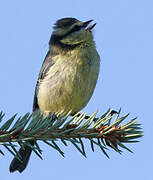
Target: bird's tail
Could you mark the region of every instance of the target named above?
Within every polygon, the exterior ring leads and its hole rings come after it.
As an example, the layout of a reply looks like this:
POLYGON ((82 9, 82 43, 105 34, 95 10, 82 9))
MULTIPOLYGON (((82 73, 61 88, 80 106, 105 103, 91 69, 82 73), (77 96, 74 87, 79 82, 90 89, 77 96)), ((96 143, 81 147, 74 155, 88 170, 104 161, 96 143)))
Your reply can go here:
MULTIPOLYGON (((24 146, 20 148, 18 152, 19 153, 18 157, 19 156, 21 160, 20 160, 17 158, 15 156, 11 163, 9 168, 10 172, 19 171, 21 173, 26 167, 28 163, 32 150, 32 148, 28 146, 24 145, 24 146)), ((32 146, 34 145, 34 141, 30 142, 29 142, 32 146)))

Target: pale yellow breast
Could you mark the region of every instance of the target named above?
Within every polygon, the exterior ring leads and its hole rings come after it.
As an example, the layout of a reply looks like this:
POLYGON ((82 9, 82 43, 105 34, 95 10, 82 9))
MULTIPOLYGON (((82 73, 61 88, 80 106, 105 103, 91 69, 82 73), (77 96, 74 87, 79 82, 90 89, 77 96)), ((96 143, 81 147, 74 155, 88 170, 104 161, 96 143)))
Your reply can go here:
POLYGON ((40 109, 40 111, 44 113, 49 112, 57 112, 59 113, 72 111, 71 115, 81 110, 88 102, 91 97, 95 87, 97 80, 99 72, 99 68, 100 64, 99 56, 94 48, 89 48, 85 51, 79 50, 74 50, 64 55, 59 55, 54 57, 55 59, 55 64, 51 67, 46 76, 40 83, 38 94, 38 102, 40 109))

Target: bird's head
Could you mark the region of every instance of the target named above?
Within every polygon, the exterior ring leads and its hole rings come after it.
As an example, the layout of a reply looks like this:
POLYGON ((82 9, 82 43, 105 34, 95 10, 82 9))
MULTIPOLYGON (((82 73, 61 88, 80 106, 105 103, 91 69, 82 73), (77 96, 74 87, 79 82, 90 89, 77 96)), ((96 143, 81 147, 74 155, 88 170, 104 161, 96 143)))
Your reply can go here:
POLYGON ((87 42, 93 41, 92 30, 95 27, 96 23, 92 25, 88 25, 94 20, 91 20, 84 22, 78 20, 74 18, 64 18, 59 20, 55 23, 55 24, 53 32, 50 40, 50 44, 60 43, 65 45, 72 46, 76 46, 81 44, 87 42))

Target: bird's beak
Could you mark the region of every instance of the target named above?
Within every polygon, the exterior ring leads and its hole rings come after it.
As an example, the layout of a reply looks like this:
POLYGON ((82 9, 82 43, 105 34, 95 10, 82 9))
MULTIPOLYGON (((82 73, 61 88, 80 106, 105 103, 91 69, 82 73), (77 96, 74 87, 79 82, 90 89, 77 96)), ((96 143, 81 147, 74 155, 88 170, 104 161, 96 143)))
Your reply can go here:
POLYGON ((92 24, 94 25, 87 26, 94 20, 90 20, 88 21, 87 21, 83 23, 83 27, 86 28, 87 27, 86 31, 87 30, 91 30, 95 27, 96 23, 92 24))

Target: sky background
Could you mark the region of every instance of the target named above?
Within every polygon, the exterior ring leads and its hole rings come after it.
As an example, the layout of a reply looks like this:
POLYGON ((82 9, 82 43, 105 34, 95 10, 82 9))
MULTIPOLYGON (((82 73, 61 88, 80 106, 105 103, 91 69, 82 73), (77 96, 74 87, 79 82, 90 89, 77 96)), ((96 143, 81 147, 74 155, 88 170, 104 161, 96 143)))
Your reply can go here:
POLYGON ((137 179, 142 180, 146 179, 151 180, 153 176, 152 170, 153 158, 153 80, 153 2, 148 0, 114 0, 105 1, 101 0, 88 1, 79 0, 75 1, 69 0, 59 1, 43 0, 45 1, 31 0, 6 0, 0 2, 0 100, 0 109, 6 113, 5 120, 16 113, 23 115, 27 112, 31 112, 36 81, 43 60, 48 49, 48 42, 52 31, 52 27, 57 19, 65 17, 74 17, 84 21, 94 19, 97 24, 95 28, 94 35, 98 51, 101 58, 101 69, 99 79, 95 90, 91 100, 84 110, 91 114, 99 109, 99 116, 105 112, 109 107, 118 110, 121 106, 122 110, 122 116, 126 113, 131 112, 129 119, 138 116, 138 119, 142 125, 144 132, 144 137, 140 139, 140 143, 127 146, 135 152, 132 154, 124 150, 122 156, 111 150, 108 152, 111 158, 108 160, 97 146, 95 153, 93 153, 88 143, 86 142, 87 160, 70 144, 67 148, 61 145, 66 157, 64 158, 55 151, 46 145, 40 143, 43 153, 43 162, 33 153, 27 168, 22 174, 16 173, 10 174, 8 170, 12 155, 3 148, 6 156, 0 156, 0 178, 15 180, 36 179, 50 179, 77 180, 86 179, 90 180, 97 179, 115 179, 122 180, 137 179))

